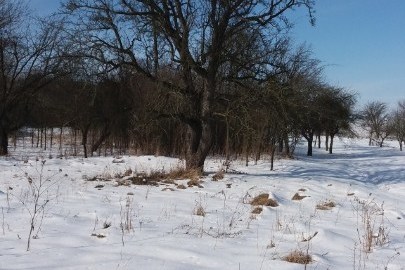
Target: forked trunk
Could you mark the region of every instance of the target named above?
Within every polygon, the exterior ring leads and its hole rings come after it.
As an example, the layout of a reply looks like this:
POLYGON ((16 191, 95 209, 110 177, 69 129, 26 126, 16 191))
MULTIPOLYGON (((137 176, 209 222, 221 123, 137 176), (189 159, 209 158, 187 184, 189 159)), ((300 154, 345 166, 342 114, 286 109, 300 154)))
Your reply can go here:
POLYGON ((307 141, 308 148, 307 149, 307 156, 312 156, 313 143, 314 139, 314 133, 315 132, 311 131, 306 130, 308 131, 303 131, 302 134, 307 141))

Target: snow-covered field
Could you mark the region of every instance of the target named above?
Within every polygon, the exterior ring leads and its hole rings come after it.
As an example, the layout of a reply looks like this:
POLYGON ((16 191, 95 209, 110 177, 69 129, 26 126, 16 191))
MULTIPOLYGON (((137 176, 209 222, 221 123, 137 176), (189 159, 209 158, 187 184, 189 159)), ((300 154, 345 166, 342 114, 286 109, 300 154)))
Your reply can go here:
MULTIPOLYGON (((148 156, 125 156, 113 163, 114 157, 55 159, 37 160, 33 157, 25 161, 8 157, 0 160, 0 269, 223 269, 381 269, 405 269, 405 155, 396 147, 367 147, 367 140, 336 140, 335 152, 332 156, 319 149, 314 149, 314 157, 304 157, 305 147, 297 149, 297 158, 293 160, 278 160, 275 165, 275 171, 270 172, 267 160, 245 168, 243 161, 233 161, 230 172, 221 180, 212 182, 212 175, 220 169, 222 161, 218 159, 208 159, 205 169, 209 174, 203 178, 202 187, 189 187, 179 190, 176 185, 168 183, 157 186, 137 185, 118 185, 114 178, 126 174, 127 178, 143 172, 167 170, 180 166, 177 159, 148 156), (265 192, 278 202, 278 207, 265 206, 260 214, 251 214, 255 207, 249 204, 254 197, 265 192), (312 262, 307 265, 292 263, 284 260, 293 250, 311 256, 312 262), (30 250, 26 251, 31 219, 35 217, 30 250), (296 193, 301 196, 300 200, 291 200, 296 193)), ((187 186, 187 179, 175 182, 187 186)))

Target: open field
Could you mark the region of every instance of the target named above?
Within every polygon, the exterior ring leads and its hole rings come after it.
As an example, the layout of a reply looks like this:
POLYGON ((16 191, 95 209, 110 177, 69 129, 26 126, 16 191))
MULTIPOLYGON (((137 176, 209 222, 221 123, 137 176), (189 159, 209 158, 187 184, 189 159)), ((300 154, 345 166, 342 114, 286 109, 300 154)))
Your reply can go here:
POLYGON ((208 174, 199 179, 192 175, 183 180, 162 179, 165 172, 178 170, 182 164, 178 159, 149 156, 96 157, 87 159, 75 158, 38 158, 28 153, 0 159, 0 269, 224 269, 405 269, 405 154, 393 147, 369 147, 366 140, 336 140, 335 153, 331 156, 322 149, 314 149, 314 157, 304 157, 306 147, 298 148, 295 160, 277 160, 274 171, 270 172, 267 160, 246 168, 243 161, 232 161, 228 173, 211 179, 222 167, 223 160, 211 158, 207 161, 205 170, 208 174), (30 248, 27 252, 27 240, 31 230, 30 248), (254 197, 265 193, 261 200, 254 197))

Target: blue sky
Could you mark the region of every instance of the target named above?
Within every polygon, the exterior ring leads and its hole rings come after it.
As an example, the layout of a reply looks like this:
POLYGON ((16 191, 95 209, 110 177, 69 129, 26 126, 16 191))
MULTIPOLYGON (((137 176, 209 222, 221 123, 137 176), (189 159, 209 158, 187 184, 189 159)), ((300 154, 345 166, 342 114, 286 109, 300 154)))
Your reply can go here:
POLYGON ((401 0, 350 0, 345 1, 339 0, 318 0, 316 6, 316 23, 315 27, 310 26, 307 17, 302 13, 295 17, 295 27, 292 34, 297 42, 305 42, 310 45, 316 57, 321 60, 326 67, 325 72, 326 80, 332 84, 343 87, 357 92, 360 106, 369 101, 380 100, 395 106, 398 100, 405 99, 405 1, 401 0))
MULTIPOLYGON (((293 13, 292 17, 295 24, 292 34, 297 44, 305 42, 312 47, 315 57, 321 60, 325 66, 325 78, 330 84, 346 88, 358 93, 359 107, 368 101, 380 100, 395 106, 397 101, 405 98, 405 0, 318 0, 316 4, 316 24, 313 28, 309 23, 306 14, 301 11, 293 13)), ((43 16, 57 9, 59 5, 59 0, 28 0, 34 10, 43 16)))

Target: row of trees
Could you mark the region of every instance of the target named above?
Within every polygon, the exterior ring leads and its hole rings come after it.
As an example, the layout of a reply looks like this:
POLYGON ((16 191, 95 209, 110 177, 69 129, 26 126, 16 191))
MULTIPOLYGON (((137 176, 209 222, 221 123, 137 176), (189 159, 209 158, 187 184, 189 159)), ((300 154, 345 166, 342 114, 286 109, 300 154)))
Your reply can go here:
POLYGON ((334 136, 343 130, 349 130, 356 97, 344 89, 332 86, 323 81, 321 65, 306 46, 294 47, 288 35, 291 25, 288 20, 295 8, 306 8, 312 24, 314 2, 310 0, 287 0, 269 1, 243 0, 229 1, 207 0, 168 0, 162 1, 140 0, 75 0, 65 1, 60 13, 38 23, 34 28, 28 26, 28 20, 20 1, 0 0, 0 18, 5 18, 0 23, 0 92, 0 155, 6 154, 9 133, 24 125, 43 127, 71 127, 81 131, 84 155, 93 153, 108 139, 126 147, 134 147, 145 153, 159 153, 184 157, 188 168, 202 169, 208 154, 241 155, 260 157, 260 153, 270 153, 273 161, 276 151, 291 155, 298 138, 302 136, 308 141, 308 155, 312 155, 313 140, 323 134, 328 137, 327 148, 332 153, 334 136), (88 135, 93 138, 89 146, 88 135))

